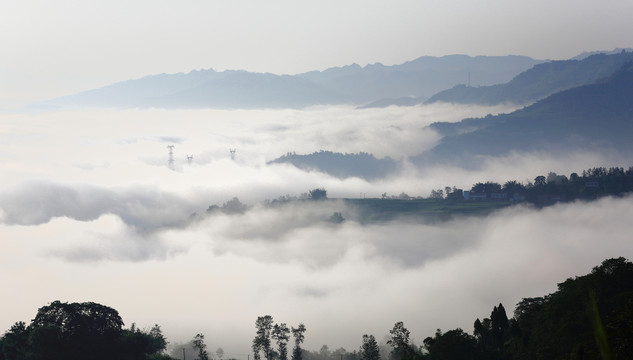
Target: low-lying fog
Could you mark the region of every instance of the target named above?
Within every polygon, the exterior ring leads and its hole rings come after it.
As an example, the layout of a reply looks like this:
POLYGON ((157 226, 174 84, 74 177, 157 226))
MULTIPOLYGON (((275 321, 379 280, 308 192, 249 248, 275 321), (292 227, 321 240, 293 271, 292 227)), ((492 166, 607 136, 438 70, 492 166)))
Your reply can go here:
POLYGON ((440 140, 424 126, 436 121, 458 121, 462 118, 509 111, 513 109, 442 105, 359 110, 349 107, 328 107, 297 110, 222 111, 218 110, 83 110, 28 114, 0 114, 0 278, 4 291, 0 331, 6 331, 15 321, 30 321, 38 308, 53 300, 98 302, 118 309, 127 325, 149 327, 158 322, 171 343, 188 341, 197 333, 204 333, 210 350, 221 346, 228 356, 244 358, 249 351, 257 316, 268 314, 290 325, 307 324, 305 348, 317 351, 323 344, 355 351, 365 333, 383 337, 396 321, 403 321, 418 344, 438 328, 448 330, 459 326, 471 333, 474 319, 486 317, 499 301, 510 311, 521 298, 548 294, 567 277, 585 274, 607 257, 623 256, 632 259, 633 207, 632 197, 553 206, 539 211, 525 207, 508 208, 485 218, 462 218, 433 225, 398 221, 364 226, 350 220, 337 225, 320 220, 335 212, 350 213, 342 202, 268 208, 260 203, 288 194, 294 197, 318 187, 326 188, 329 197, 379 197, 383 193, 428 196, 431 190, 451 186, 468 188, 477 181, 527 181, 551 171, 567 175, 593 166, 632 166, 603 154, 508 154, 505 158, 484 160, 480 170, 466 170, 447 166, 419 169, 407 164, 399 174, 371 183, 357 178, 341 179, 288 166, 265 164, 287 152, 308 153, 323 150, 352 153, 363 152, 400 159, 423 152, 440 140), (243 215, 204 214, 209 205, 221 205, 234 197, 253 207, 243 215), (168 168, 168 145, 174 145, 174 170, 168 168), (233 161, 229 149, 237 150, 233 161))

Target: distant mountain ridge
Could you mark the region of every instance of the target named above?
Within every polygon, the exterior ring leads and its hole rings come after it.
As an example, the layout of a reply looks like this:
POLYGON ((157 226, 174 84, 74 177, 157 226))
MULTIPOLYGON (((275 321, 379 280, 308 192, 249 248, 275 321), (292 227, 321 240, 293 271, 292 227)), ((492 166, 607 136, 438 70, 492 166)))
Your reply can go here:
POLYGON ((479 85, 488 85, 508 81, 521 72, 543 61, 523 56, 482 56, 450 55, 441 57, 423 57, 398 65, 387 66, 377 63, 362 67, 356 64, 319 71, 313 71, 295 75, 280 75, 232 70, 218 72, 211 69, 194 71, 188 73, 151 75, 138 79, 124 81, 100 88, 39 103, 44 106, 99 107, 131 108, 136 107, 179 108, 299 108, 316 105, 337 104, 360 105, 386 98, 415 97, 425 98, 439 91, 467 81, 469 76, 479 85))
MULTIPOLYGON (((465 119, 457 123, 437 122, 428 127, 443 136, 441 142, 431 150, 409 158, 409 162, 421 167, 441 163, 477 168, 486 157, 506 156, 512 152, 541 152, 563 154, 577 151, 600 152, 633 156, 633 61, 625 64, 608 76, 593 83, 558 92, 521 109, 508 114, 465 119)), ((292 152, 269 162, 291 164, 301 169, 320 171, 340 178, 357 177, 369 180, 381 178, 397 173, 402 164, 389 158, 379 159, 368 153, 348 154, 321 151, 301 156, 292 152)))
POLYGON ((590 84, 613 73, 625 63, 633 60, 633 53, 622 50, 618 53, 610 54, 595 54, 584 57, 579 56, 582 60, 571 60, 553 61, 536 65, 532 68, 521 73, 507 83, 489 86, 473 87, 459 85, 447 90, 442 91, 430 97, 425 103, 444 102, 467 104, 494 105, 503 103, 528 104, 560 91, 583 85, 590 84))
POLYGON ((577 87, 554 94, 520 110, 511 113, 475 119, 466 119, 456 123, 436 123, 429 126, 444 136, 440 143, 430 151, 413 158, 413 163, 422 164, 433 162, 458 162, 463 164, 476 163, 482 156, 501 156, 512 152, 539 151, 558 152, 582 150, 589 151, 614 151, 626 155, 633 154, 633 142, 631 138, 633 131, 633 60, 623 65, 611 75, 592 84, 577 87))

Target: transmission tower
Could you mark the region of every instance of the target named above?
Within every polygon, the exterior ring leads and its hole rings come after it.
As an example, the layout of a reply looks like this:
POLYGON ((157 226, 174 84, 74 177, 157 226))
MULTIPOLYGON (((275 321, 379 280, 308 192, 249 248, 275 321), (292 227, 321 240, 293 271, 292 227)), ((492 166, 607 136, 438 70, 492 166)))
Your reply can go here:
POLYGON ((168 167, 172 170, 174 170, 174 161, 173 150, 175 146, 173 145, 168 145, 167 148, 169 149, 168 152, 169 155, 168 160, 168 167))
POLYGON ((236 153, 236 149, 230 149, 230 156, 232 160, 235 160, 236 153))

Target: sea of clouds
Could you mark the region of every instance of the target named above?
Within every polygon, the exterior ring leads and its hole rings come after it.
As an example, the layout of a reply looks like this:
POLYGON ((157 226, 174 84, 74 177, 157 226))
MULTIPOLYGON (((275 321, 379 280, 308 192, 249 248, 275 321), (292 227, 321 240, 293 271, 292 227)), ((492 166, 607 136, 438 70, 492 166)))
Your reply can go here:
POLYGON ((435 121, 458 121, 464 118, 509 111, 513 108, 441 105, 358 110, 351 107, 319 107, 301 110, 102 110, 84 109, 53 112, 0 114, 0 281, 6 291, 3 302, 6 311, 0 315, 0 332, 18 321, 30 321, 38 308, 54 300, 99 302, 117 309, 126 323, 149 327, 158 322, 171 342, 185 342, 201 331, 212 350, 220 346, 235 357, 248 353, 257 316, 267 314, 290 325, 307 324, 306 348, 317 350, 321 345, 356 350, 364 333, 372 333, 381 339, 397 321, 403 321, 418 344, 438 328, 446 330, 459 327, 471 333, 474 319, 489 316, 491 309, 501 301, 509 312, 522 297, 542 296, 555 290, 557 281, 586 273, 606 258, 622 256, 632 259, 633 204, 631 197, 561 204, 540 210, 524 206, 508 208, 485 217, 461 218, 433 224, 400 220, 376 224, 363 224, 350 220, 336 225, 325 220, 335 211, 349 218, 352 211, 342 200, 319 204, 266 207, 262 202, 284 195, 299 196, 311 189, 323 186, 331 198, 378 197, 384 193, 427 197, 432 189, 455 186, 467 189, 477 181, 528 181, 552 171, 566 175, 594 166, 631 166, 610 154, 580 153, 557 154, 517 153, 482 160, 481 167, 471 171, 446 164, 418 169, 405 160, 433 147, 441 138, 425 127, 435 121), (320 172, 303 171, 288 165, 266 163, 288 152, 311 153, 320 149, 346 153, 366 152, 403 161, 402 171, 372 182, 356 178, 339 179, 320 172), (205 213, 209 205, 221 205, 235 197, 250 207, 244 214, 205 213), (174 145, 174 168, 168 168, 168 145, 174 145), (237 150, 232 161, 229 149, 237 150))

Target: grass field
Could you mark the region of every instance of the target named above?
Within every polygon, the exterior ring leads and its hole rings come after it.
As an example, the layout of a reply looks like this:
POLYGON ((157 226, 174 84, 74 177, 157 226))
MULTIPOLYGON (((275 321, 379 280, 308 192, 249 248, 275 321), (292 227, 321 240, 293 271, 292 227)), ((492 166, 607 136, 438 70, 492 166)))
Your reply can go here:
POLYGON ((468 201, 462 200, 428 199, 403 200, 393 199, 382 199, 372 198, 370 199, 343 199, 348 207, 355 210, 358 217, 356 220, 363 223, 368 222, 373 222, 388 221, 396 219, 419 219, 423 221, 433 222, 449 220, 459 216, 485 216, 496 210, 513 205, 509 200, 490 200, 468 201))

